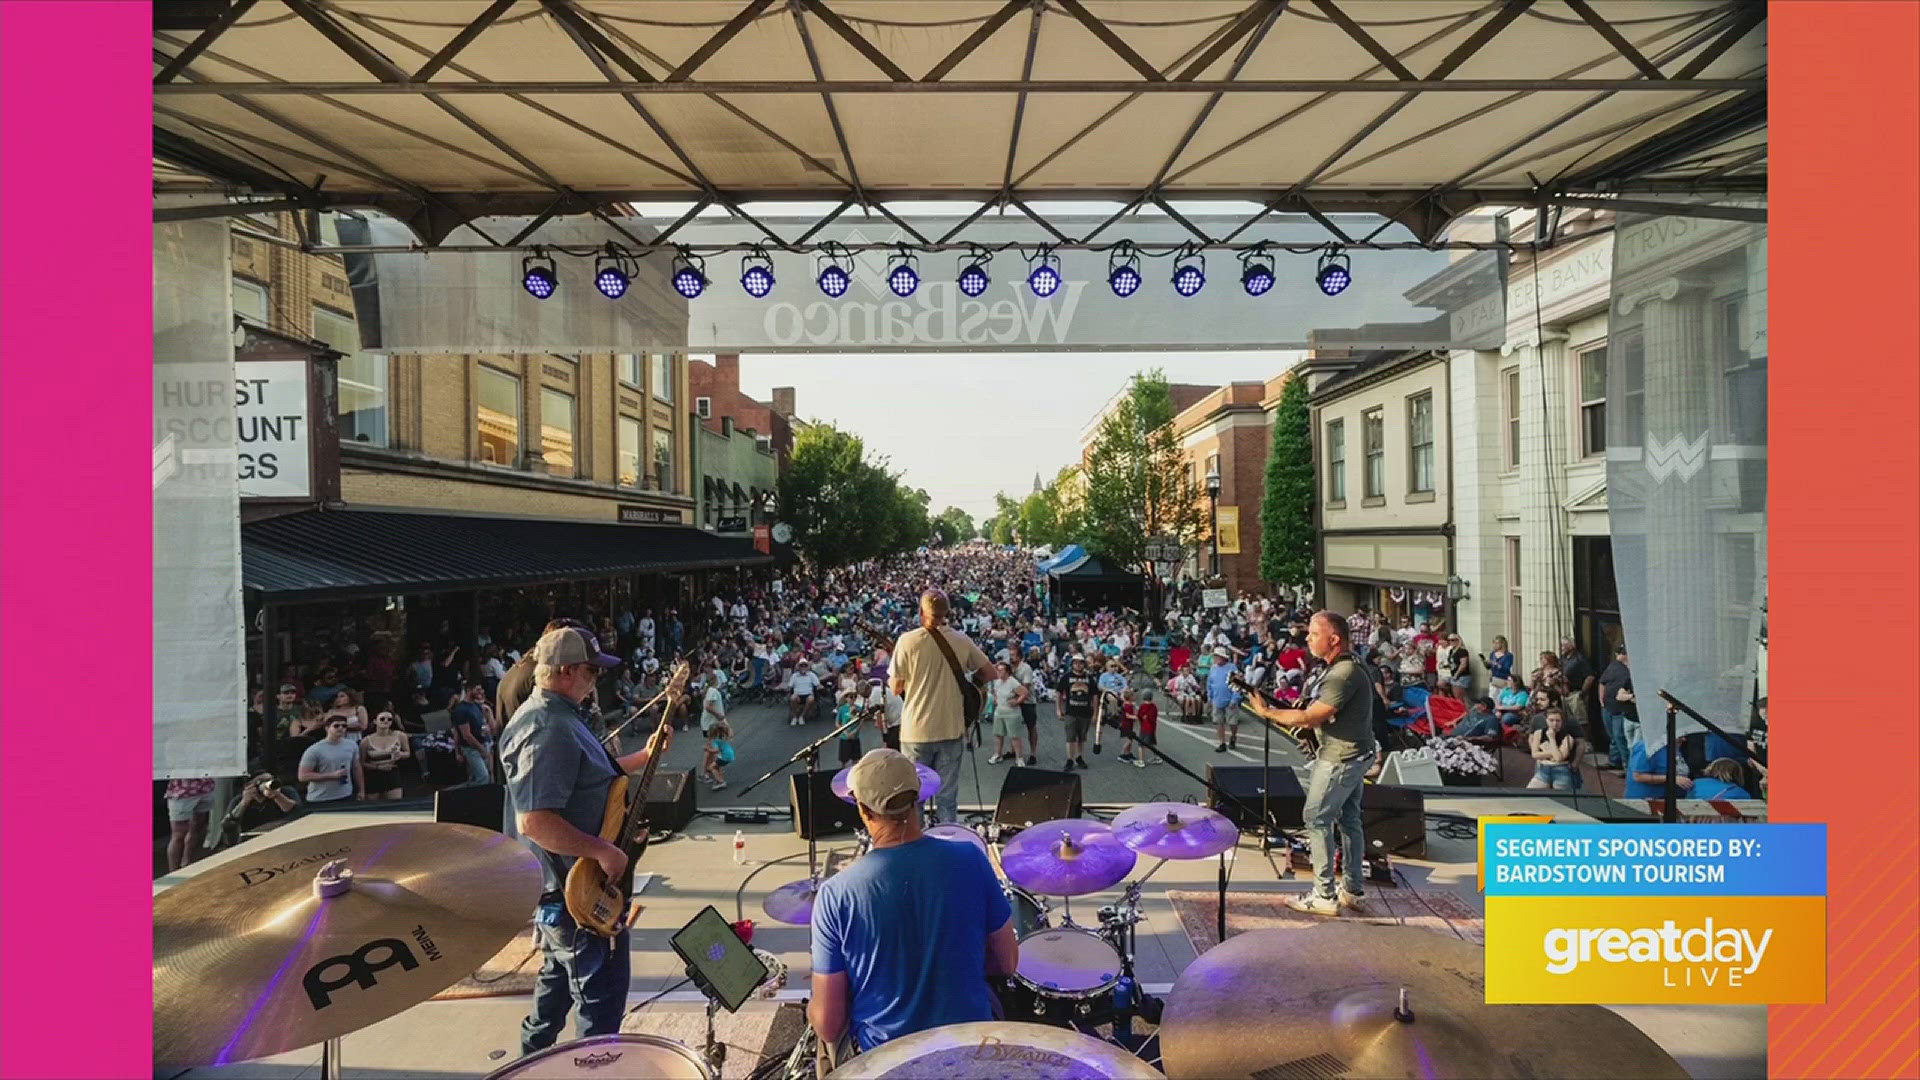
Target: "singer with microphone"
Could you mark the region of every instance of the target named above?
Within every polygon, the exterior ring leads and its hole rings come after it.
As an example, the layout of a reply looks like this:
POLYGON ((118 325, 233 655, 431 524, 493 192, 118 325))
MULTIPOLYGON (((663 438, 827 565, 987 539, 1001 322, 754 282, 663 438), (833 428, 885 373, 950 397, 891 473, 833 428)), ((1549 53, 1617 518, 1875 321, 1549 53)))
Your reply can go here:
POLYGON ((1245 707, 1271 723, 1316 730, 1319 745, 1310 767, 1302 820, 1308 836, 1315 885, 1309 895, 1289 899, 1289 906, 1311 915, 1338 916, 1343 908, 1359 909, 1364 899, 1364 845, 1361 803, 1364 778, 1376 752, 1371 720, 1373 687, 1369 674, 1351 653, 1348 622, 1341 614, 1321 610, 1310 619, 1307 640, 1309 652, 1323 664, 1309 676, 1303 695, 1304 709, 1274 707, 1259 695, 1250 696, 1245 707), (1337 837, 1340 846, 1343 880, 1336 884, 1332 857, 1337 837))

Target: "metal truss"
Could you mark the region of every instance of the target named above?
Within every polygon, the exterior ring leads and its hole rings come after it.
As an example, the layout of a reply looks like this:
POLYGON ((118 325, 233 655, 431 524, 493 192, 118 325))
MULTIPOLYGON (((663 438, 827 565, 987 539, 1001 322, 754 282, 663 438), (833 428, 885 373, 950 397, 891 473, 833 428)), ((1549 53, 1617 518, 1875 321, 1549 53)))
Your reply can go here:
MULTIPOLYGON (((1559 0, 1638 72, 1635 78, 1589 78, 1598 60, 1552 78, 1458 78, 1458 71, 1536 4, 1536 0, 1493 0, 1396 54, 1333 0, 1254 0, 1168 66, 1156 67, 1080 0, 1006 0, 931 68, 916 77, 825 0, 738 0, 738 11, 683 60, 673 63, 574 0, 495 0, 443 45, 431 48, 326 0, 277 0, 372 77, 360 82, 280 81, 210 50, 258 1, 236 0, 215 22, 170 53, 156 51, 155 112, 194 134, 155 127, 156 155, 275 200, 167 210, 168 220, 256 212, 268 206, 377 208, 405 221, 436 250, 455 229, 485 215, 534 216, 516 238, 486 250, 522 246, 555 215, 593 214, 641 251, 656 250, 706 207, 718 206, 784 250, 810 250, 813 236, 850 209, 880 216, 907 231, 923 251, 963 249, 970 229, 995 209, 1017 209, 1057 248, 1102 250, 1100 235, 1128 214, 1150 205, 1186 229, 1203 246, 1230 247, 1270 213, 1301 214, 1325 227, 1330 243, 1367 248, 1395 221, 1432 248, 1445 224, 1477 205, 1625 205, 1619 196, 1746 194, 1765 191, 1764 154, 1746 153, 1692 179, 1653 175, 1765 120, 1765 72, 1709 80, 1701 75, 1766 19, 1763 2, 1735 0, 1689 24, 1686 40, 1655 54, 1646 50, 1672 30, 1636 43, 1583 0, 1559 0), (886 190, 863 183, 833 99, 844 94, 996 94, 1010 97, 1014 117, 999 189, 886 190), (1455 125, 1539 93, 1585 95, 1584 103, 1451 182, 1426 191, 1330 189, 1326 181, 1440 132, 1423 133, 1355 162, 1346 158, 1362 142, 1423 93, 1509 94, 1455 125), (1732 93, 1740 96, 1624 152, 1525 188, 1476 186, 1477 177, 1496 167, 1511 171, 1528 144, 1615 93, 1686 92, 1680 106, 1732 93), (1204 98, 1145 188, 1025 189, 1025 182, 1144 93, 1204 98), (1298 181, 1279 188, 1173 190, 1182 177, 1330 100, 1365 94, 1392 94, 1393 100, 1298 181), (832 180, 832 187, 722 190, 646 103, 649 97, 701 94, 832 180), (586 191, 575 189, 452 103, 466 95, 503 96, 637 159, 685 186, 680 190, 586 191), (266 106, 268 98, 306 97, 464 157, 527 185, 529 191, 428 191, 266 106), (464 50, 516 6, 545 12, 597 68, 601 81, 490 80, 456 62, 464 50), (1342 79, 1242 79, 1240 74, 1278 21, 1309 6, 1367 53, 1375 66, 1342 79), (806 50, 814 78, 710 81, 695 77, 711 58, 756 20, 790 15, 806 50), (1017 176, 1026 98, 1036 94, 1123 94, 1127 97, 1017 176), (1135 79, 1064 80, 1033 77, 1043 14, 1077 23, 1137 74, 1135 79), (817 94, 841 154, 844 174, 753 117, 732 99, 769 94, 817 94), (533 96, 620 95, 673 156, 663 162, 572 119, 533 96), (1317 96, 1194 161, 1181 161, 1225 95, 1313 94, 1317 96), (349 99, 381 96, 423 97, 499 154, 498 158, 438 139, 352 105, 349 99), (319 155, 170 109, 164 99, 216 95, 334 157, 319 155), (955 80, 951 74, 988 40, 1024 32, 1023 77, 1013 80, 955 80), (1262 211, 1223 237, 1210 237, 1167 204, 1174 199, 1254 201, 1262 211), (980 206, 938 238, 922 237, 885 204, 932 199, 976 200, 980 206), (261 164, 260 149, 294 157, 375 185, 373 193, 328 193, 261 164), (796 239, 784 239, 742 207, 766 200, 824 202, 834 207, 796 239), (1052 200, 1113 200, 1123 208, 1092 233, 1073 238, 1033 208, 1052 200), (698 204, 653 241, 644 243, 617 220, 627 206, 661 202, 698 204), (815 46, 816 31, 836 36, 871 66, 879 79, 828 79, 815 46), (1416 71, 1412 54, 1471 23, 1472 29, 1436 66, 1416 71), (1370 212, 1388 220, 1358 240, 1327 215, 1370 212), (212 81, 192 70, 200 60, 232 64, 256 82, 212 81), (1223 77, 1200 77, 1237 48, 1223 77)), ((1561 146, 1588 144, 1624 128, 1616 125, 1561 146)))

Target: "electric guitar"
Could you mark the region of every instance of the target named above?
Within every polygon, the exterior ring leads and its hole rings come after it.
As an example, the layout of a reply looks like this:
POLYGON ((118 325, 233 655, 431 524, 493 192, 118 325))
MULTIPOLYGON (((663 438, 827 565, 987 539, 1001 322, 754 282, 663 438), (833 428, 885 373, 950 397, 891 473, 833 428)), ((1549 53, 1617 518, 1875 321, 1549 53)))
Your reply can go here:
POLYGON ((666 700, 659 723, 647 744, 648 762, 635 777, 616 776, 610 786, 600 838, 621 847, 629 856, 628 871, 618 880, 609 879, 597 860, 583 857, 576 860, 567 877, 563 891, 568 912, 580 927, 612 939, 625 926, 629 911, 628 885, 632 878, 632 867, 638 862, 649 843, 645 793, 650 789, 673 718, 685 696, 691 673, 690 664, 684 660, 676 664, 666 688, 666 700))
MULTIPOLYGON (((1297 748, 1308 758, 1316 757, 1320 741, 1312 728, 1295 727, 1268 721, 1269 726, 1294 742, 1297 748)), ((1248 683, 1238 671, 1228 674, 1227 682, 1233 689, 1274 707, 1280 707, 1269 695, 1248 683)))

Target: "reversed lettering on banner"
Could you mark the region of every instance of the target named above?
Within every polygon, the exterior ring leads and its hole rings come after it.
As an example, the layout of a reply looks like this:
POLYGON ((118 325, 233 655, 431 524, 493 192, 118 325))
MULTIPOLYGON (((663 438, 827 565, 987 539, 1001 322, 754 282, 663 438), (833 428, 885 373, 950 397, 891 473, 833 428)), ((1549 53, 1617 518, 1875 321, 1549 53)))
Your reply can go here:
POLYGON ((298 360, 239 361, 234 364, 239 491, 243 498, 311 498, 307 363, 298 360))

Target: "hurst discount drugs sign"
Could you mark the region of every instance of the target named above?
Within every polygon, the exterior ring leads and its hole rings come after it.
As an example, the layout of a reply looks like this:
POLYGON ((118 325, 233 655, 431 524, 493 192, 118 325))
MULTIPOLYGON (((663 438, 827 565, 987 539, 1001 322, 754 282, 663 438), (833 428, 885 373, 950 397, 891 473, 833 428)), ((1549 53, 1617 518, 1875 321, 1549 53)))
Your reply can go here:
POLYGON ((1826 833, 1824 825, 1539 825, 1488 823, 1482 828, 1482 876, 1486 893, 1486 1000, 1490 1003, 1650 1004, 1676 1002, 1723 1004, 1817 1003, 1824 1001, 1826 938, 1826 833))

